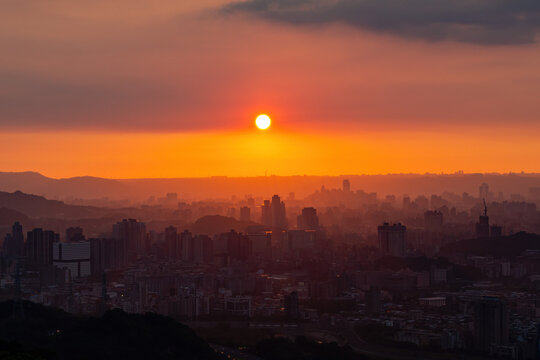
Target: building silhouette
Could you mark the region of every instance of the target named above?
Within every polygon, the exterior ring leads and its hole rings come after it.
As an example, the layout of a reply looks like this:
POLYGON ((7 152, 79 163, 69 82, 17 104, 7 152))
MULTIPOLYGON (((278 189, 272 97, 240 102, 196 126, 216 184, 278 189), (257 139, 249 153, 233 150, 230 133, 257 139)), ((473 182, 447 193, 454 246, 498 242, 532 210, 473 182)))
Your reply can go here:
POLYGON ((7 234, 4 240, 2 251, 4 257, 11 258, 15 258, 20 257, 24 255, 24 236, 22 226, 19 222, 15 222, 12 227, 12 232, 7 234))
POLYGON ((430 232, 438 232, 442 231, 443 223, 443 216, 442 212, 438 211, 426 211, 424 214, 425 231, 430 232))
POLYGON ((265 200, 261 208, 261 221, 263 225, 274 228, 279 229, 286 229, 287 225, 285 206, 278 195, 274 195, 271 200, 265 200))
POLYGON ((180 258, 181 249, 176 227, 170 226, 165 229, 165 242, 167 249, 167 257, 171 258, 176 259, 180 258))
POLYGON ((342 183, 342 190, 345 192, 349 192, 351 191, 350 182, 348 179, 344 179, 342 183))
POLYGON ((180 235, 181 253, 181 257, 183 261, 189 262, 193 262, 195 257, 195 248, 194 237, 192 233, 188 230, 184 230, 180 235))
POLYGON ((479 216, 479 220, 476 224, 476 237, 479 238, 485 238, 489 237, 490 231, 489 221, 489 217, 487 215, 487 207, 484 200, 484 214, 479 216))
POLYGON ((97 275, 101 274, 107 270, 114 270, 122 268, 125 264, 121 261, 125 261, 125 257, 122 252, 123 250, 123 244, 121 240, 112 238, 89 238, 90 246, 90 252, 91 270, 92 274, 97 275))
POLYGON ((272 226, 272 214, 270 200, 264 200, 264 202, 261 208, 261 223, 266 226, 272 226))
POLYGON ((28 264, 41 266, 44 265, 51 265, 53 261, 53 244, 59 240, 59 235, 52 232, 54 231, 44 230, 38 227, 27 233, 26 251, 28 264))
POLYGON ((509 336, 509 322, 507 306, 501 299, 494 297, 484 297, 474 304, 474 342, 476 350, 486 353, 493 352, 493 346, 504 345, 508 344, 509 336))
POLYGON ((378 232, 379 248, 384 254, 395 256, 404 257, 406 252, 406 227, 400 223, 391 225, 389 223, 385 223, 378 227, 378 232))
POLYGON ((284 309, 285 317, 289 320, 294 320, 299 318, 298 296, 297 292, 291 292, 291 293, 284 296, 284 309))
POLYGON ((246 206, 244 206, 240 208, 240 221, 247 222, 249 222, 251 219, 250 208, 246 206))
POLYGON ((120 240, 122 245, 121 262, 124 263, 130 262, 143 255, 145 249, 146 233, 146 228, 145 224, 134 219, 125 219, 113 225, 113 238, 120 240))
POLYGON ((83 241, 76 242, 72 241, 73 242, 57 242, 53 244, 53 265, 59 268, 69 270, 72 278, 77 278, 87 276, 91 274, 91 242, 83 241))
POLYGON ((381 292, 379 288, 371 286, 369 290, 365 292, 365 298, 366 310, 368 314, 372 315, 376 315, 380 313, 382 309, 381 296, 381 292))
POLYGON ((193 259, 194 262, 200 264, 208 263, 212 262, 213 258, 213 242, 211 238, 206 235, 199 235, 194 238, 194 242, 193 259))
POLYGON ((319 230, 319 221, 316 209, 312 207, 303 208, 302 213, 297 218, 297 225, 298 229, 307 230, 319 230))
POLYGON ((274 228, 278 228, 282 229, 286 228, 287 224, 285 208, 285 205, 277 194, 272 197, 271 205, 272 221, 272 225, 274 228))

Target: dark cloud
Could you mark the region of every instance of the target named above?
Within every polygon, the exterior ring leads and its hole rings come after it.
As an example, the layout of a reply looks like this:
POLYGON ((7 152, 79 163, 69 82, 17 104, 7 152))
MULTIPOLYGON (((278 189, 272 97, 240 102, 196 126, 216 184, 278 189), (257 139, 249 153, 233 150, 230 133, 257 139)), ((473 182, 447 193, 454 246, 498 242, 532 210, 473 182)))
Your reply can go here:
POLYGON ((59 127, 67 129, 80 127, 81 122, 92 128, 101 128, 115 126, 111 122, 111 117, 122 116, 130 120, 132 124, 137 122, 140 114, 150 109, 154 111, 160 106, 173 101, 167 88, 144 81, 129 79, 105 79, 83 80, 63 79, 46 77, 35 74, 13 71, 1 71, 0 76, 0 126, 25 127, 25 126, 54 128, 59 127))
POLYGON ((448 40, 489 45, 522 44, 534 43, 540 24, 540 0, 535 0, 249 0, 230 3, 221 9, 226 13, 250 13, 266 19, 301 25, 314 25, 332 23, 344 23, 357 28, 432 41, 448 40))

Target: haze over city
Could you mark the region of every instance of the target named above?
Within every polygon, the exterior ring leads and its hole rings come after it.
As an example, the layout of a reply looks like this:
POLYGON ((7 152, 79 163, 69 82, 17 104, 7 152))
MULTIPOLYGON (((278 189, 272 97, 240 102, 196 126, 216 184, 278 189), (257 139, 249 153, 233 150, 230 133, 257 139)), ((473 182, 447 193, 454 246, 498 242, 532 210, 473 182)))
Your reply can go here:
POLYGON ((540 2, 536 0, 167 0, 152 2, 131 0, 0 0, 0 239, 0 359, 53 360, 224 359, 255 360, 435 360, 540 359, 540 2))

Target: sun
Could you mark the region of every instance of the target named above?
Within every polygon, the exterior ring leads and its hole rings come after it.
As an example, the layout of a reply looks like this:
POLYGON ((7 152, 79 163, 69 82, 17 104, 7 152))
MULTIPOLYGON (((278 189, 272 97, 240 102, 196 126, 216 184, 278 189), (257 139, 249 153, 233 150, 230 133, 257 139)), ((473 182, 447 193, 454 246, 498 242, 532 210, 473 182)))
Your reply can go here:
POLYGON ((269 116, 264 114, 261 114, 256 118, 255 123, 258 128, 262 130, 265 130, 269 128, 271 124, 271 120, 269 116))

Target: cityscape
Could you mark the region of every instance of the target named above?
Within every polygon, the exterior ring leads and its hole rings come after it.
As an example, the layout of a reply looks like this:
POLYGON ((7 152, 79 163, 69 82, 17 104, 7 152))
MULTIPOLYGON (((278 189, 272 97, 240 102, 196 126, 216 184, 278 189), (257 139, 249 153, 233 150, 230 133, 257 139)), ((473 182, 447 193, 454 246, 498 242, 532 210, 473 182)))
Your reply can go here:
POLYGON ((540 0, 27 0, 0 0, 0 360, 540 360, 540 0))
POLYGON ((3 209, 3 223, 19 215, 24 206, 41 207, 45 217, 16 221, 6 228, 2 248, 1 297, 6 300, 25 301, 56 308, 78 316, 99 316, 115 308, 133 314, 158 313, 188 325, 222 352, 235 358, 255 358, 257 343, 267 337, 304 338, 336 344, 368 358, 492 358, 537 359, 539 346, 540 288, 540 228, 539 215, 540 187, 529 188, 525 194, 506 194, 483 182, 477 185, 477 193, 450 193, 417 195, 389 194, 383 196, 359 189, 346 177, 339 188, 320 188, 300 200, 293 191, 283 197, 276 193, 270 197, 236 196, 226 199, 185 202, 175 192, 147 199, 137 207, 103 210, 139 214, 139 218, 113 219, 98 212, 95 219, 77 219, 54 212, 58 203, 82 211, 85 207, 15 192, 2 194, 2 199, 16 209, 3 209))

